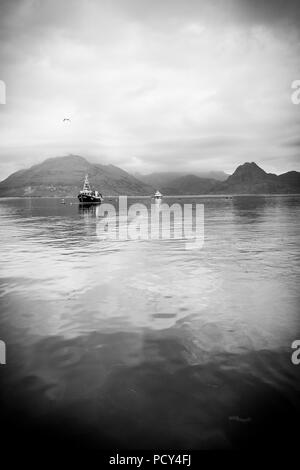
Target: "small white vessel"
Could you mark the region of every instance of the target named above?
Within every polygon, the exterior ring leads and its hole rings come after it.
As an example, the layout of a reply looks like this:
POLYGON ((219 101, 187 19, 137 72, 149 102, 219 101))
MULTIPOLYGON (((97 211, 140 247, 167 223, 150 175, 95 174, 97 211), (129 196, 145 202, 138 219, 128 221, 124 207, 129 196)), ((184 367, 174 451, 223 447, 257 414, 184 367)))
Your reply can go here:
POLYGON ((162 199, 162 194, 158 191, 157 190, 153 197, 155 201, 160 202, 162 199))

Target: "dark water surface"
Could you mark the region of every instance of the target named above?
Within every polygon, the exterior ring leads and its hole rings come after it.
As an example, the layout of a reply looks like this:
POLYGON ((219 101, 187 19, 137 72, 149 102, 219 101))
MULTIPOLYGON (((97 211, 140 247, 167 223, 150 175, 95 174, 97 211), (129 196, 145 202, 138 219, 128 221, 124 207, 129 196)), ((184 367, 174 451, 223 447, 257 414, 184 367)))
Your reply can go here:
MULTIPOLYGON (((267 442, 294 444, 293 425, 299 423, 300 366, 291 363, 291 343, 300 337, 299 293, 300 231, 300 196, 262 197, 204 198, 193 201, 205 204, 205 241, 202 250, 185 250, 185 240, 121 241, 100 240, 97 234, 98 215, 95 207, 82 209, 74 202, 63 205, 56 199, 0 199, 1 242, 0 337, 7 344, 7 364, 0 366, 1 400, 8 422, 13 423, 13 436, 35 431, 95 444, 100 448, 159 448, 211 449, 259 446, 267 442)), ((149 206, 149 200, 138 201, 149 206)))

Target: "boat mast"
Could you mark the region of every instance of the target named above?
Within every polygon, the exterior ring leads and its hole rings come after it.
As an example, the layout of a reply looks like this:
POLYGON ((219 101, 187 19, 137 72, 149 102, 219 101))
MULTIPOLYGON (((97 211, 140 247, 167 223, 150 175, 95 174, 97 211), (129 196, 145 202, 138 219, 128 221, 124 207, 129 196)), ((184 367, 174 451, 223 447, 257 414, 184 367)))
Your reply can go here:
POLYGON ((83 189, 84 192, 91 191, 90 182, 89 184, 88 175, 87 173, 85 176, 85 179, 83 189))

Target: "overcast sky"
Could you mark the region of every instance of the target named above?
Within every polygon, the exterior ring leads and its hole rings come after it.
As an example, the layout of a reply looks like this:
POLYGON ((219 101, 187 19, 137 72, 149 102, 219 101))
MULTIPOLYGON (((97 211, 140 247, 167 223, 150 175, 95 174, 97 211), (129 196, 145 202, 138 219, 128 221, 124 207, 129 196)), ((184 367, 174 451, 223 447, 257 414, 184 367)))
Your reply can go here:
POLYGON ((300 77, 300 0, 119 0, 0 0, 0 79, 5 81, 7 89, 6 105, 0 105, 0 179, 17 170, 51 157, 75 153, 86 157, 91 161, 115 164, 131 172, 221 170, 233 172, 236 166, 246 161, 255 161, 268 171, 279 173, 293 169, 300 170, 300 107, 291 103, 291 83, 300 77), (71 123, 61 121, 65 118, 71 118, 71 123))

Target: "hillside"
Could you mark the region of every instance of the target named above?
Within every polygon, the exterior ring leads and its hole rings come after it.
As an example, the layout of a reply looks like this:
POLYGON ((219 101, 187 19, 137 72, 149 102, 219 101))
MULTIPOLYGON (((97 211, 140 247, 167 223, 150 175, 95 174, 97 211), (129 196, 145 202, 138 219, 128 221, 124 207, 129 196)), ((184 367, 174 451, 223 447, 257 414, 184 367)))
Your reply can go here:
MULTIPOLYGON (((152 185, 166 195, 185 195, 222 194, 273 194, 300 193, 300 173, 295 171, 288 172, 278 176, 274 174, 267 173, 254 162, 248 163, 238 166, 234 173, 224 181, 217 180, 217 178, 205 178, 198 175, 183 175, 176 173, 154 173, 143 178, 143 181, 151 181, 152 185)), ((219 177, 223 175, 220 171, 219 177)), ((210 174, 216 173, 212 171, 210 174)))
POLYGON ((178 172, 157 172, 144 175, 139 173, 135 173, 136 178, 156 188, 166 188, 173 187, 176 181, 180 183, 180 179, 187 177, 194 176, 198 178, 205 179, 221 181, 225 181, 229 175, 221 171, 210 171, 206 172, 198 172, 192 175, 190 173, 178 172))
POLYGON ((39 164, 25 170, 17 171, 0 183, 0 197, 32 196, 65 197, 69 196, 76 197, 83 184, 85 174, 89 174, 90 184, 104 195, 151 195, 157 189, 166 195, 213 194, 259 194, 300 193, 300 172, 292 171, 278 175, 267 173, 254 162, 238 166, 234 173, 224 181, 211 178, 204 178, 197 175, 183 175, 179 173, 155 173, 142 177, 142 181, 123 170, 113 165, 92 164, 80 156, 70 155, 65 157, 50 158, 39 164))
POLYGON ((218 184, 213 191, 214 194, 269 194, 292 193, 300 193, 300 172, 289 172, 278 176, 274 174, 267 173, 254 162, 248 163, 239 166, 231 176, 224 182, 218 184))
POLYGON ((211 193, 218 184, 218 182, 213 179, 203 178, 193 175, 187 175, 175 179, 170 181, 167 186, 160 187, 163 194, 170 195, 181 194, 179 195, 189 194, 198 195, 211 193))
POLYGON ((65 197, 70 196, 76 197, 83 184, 85 174, 88 174, 91 185, 101 192, 104 195, 118 195, 122 194, 131 195, 143 195, 153 193, 153 188, 147 184, 140 181, 123 170, 113 165, 90 164, 85 158, 79 156, 71 155, 64 157, 51 158, 26 170, 17 171, 0 183, 0 197, 27 196, 65 197))

